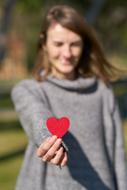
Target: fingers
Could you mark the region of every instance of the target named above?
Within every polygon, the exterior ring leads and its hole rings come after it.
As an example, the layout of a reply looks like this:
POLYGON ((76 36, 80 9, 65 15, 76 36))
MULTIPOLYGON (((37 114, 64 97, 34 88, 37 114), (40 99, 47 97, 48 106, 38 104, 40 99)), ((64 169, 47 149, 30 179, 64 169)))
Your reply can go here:
POLYGON ((50 163, 61 166, 62 167, 66 165, 68 160, 68 156, 66 152, 65 152, 63 147, 61 147, 57 152, 55 157, 54 158, 50 160, 50 163))
POLYGON ((68 157, 67 152, 64 152, 64 156, 62 160, 61 161, 60 167, 61 166, 62 167, 66 165, 68 160, 68 157))
POLYGON ((51 162, 50 163, 57 165, 60 165, 61 161, 62 159, 63 161, 64 154, 64 150, 62 146, 56 153, 55 157, 49 161, 51 162))
POLYGON ((62 145, 62 139, 55 137, 57 136, 54 136, 47 138, 40 146, 37 150, 37 155, 42 158, 43 161, 49 162, 55 165, 65 166, 67 162, 68 158, 67 152, 65 150, 62 145))
POLYGON ((57 139, 55 142, 47 152, 43 157, 43 159, 41 160, 45 161, 49 161, 56 155, 56 151, 60 148, 62 140, 63 139, 57 139))
POLYGON ((47 138, 40 146, 37 150, 37 155, 40 157, 46 154, 47 152, 55 142, 57 139, 57 137, 56 136, 52 136, 52 137, 47 138))

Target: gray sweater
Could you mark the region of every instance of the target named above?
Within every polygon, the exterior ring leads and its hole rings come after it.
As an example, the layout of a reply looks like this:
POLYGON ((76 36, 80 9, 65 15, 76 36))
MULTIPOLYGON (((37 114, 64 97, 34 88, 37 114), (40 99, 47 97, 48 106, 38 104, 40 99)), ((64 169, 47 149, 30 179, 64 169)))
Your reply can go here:
POLYGON ((87 78, 85 79, 81 77, 73 81, 63 80, 59 80, 50 76, 45 82, 38 82, 34 80, 25 80, 21 82, 12 90, 12 98, 21 123, 28 137, 29 143, 25 155, 24 160, 16 186, 16 190, 127 190, 126 185, 126 177, 124 153, 122 131, 118 108, 111 88, 106 86, 103 82, 94 78, 87 78), (36 149, 50 134, 45 124, 47 119, 52 116, 59 118, 66 116, 70 118, 71 124, 69 131, 63 138, 63 139, 69 150, 69 160, 67 165, 61 169, 55 165, 44 163, 36 154, 36 149))

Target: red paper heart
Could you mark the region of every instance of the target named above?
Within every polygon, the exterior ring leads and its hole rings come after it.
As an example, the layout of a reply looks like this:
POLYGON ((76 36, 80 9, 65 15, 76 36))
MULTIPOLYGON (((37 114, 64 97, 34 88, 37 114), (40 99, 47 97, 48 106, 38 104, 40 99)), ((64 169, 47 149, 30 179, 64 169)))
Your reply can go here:
POLYGON ((59 119, 58 119, 54 117, 51 117, 47 119, 46 123, 48 130, 52 133, 50 134, 55 135, 60 138, 64 136, 67 131, 68 131, 70 123, 69 119, 67 117, 63 117, 59 119))

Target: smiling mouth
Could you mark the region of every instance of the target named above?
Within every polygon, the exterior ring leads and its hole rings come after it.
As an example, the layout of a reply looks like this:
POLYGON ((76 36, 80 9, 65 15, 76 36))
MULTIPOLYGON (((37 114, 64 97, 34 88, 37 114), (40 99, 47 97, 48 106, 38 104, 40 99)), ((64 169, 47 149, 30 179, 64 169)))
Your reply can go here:
POLYGON ((66 62, 61 62, 62 65, 72 65, 73 64, 72 61, 64 61, 66 62))
POLYGON ((66 66, 67 65, 72 65, 72 63, 70 62, 65 62, 67 63, 63 63, 61 64, 66 66))

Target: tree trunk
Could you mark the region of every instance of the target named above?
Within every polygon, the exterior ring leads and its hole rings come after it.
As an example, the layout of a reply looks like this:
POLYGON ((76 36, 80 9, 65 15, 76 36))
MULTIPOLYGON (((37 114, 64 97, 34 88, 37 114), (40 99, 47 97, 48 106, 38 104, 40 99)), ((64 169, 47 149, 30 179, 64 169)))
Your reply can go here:
POLYGON ((6 0, 4 5, 3 8, 2 16, 1 20, 0 31, 0 66, 2 62, 2 61, 4 58, 6 53, 7 47, 7 33, 9 29, 11 21, 12 12, 14 7, 16 3, 16 0, 6 0))

